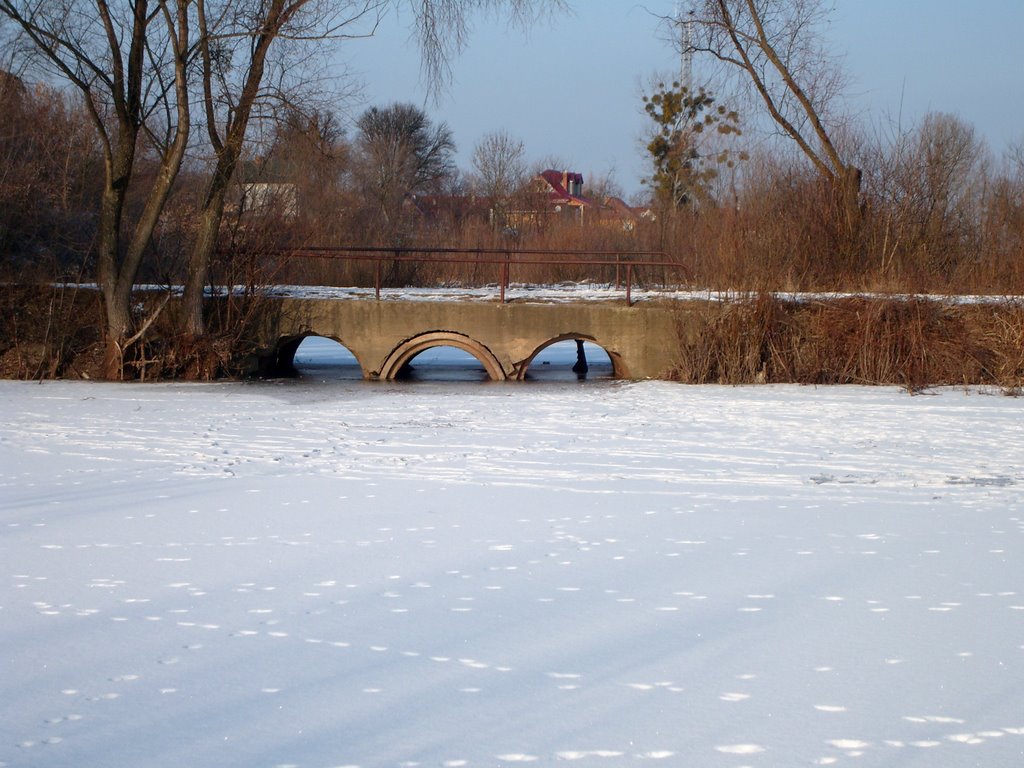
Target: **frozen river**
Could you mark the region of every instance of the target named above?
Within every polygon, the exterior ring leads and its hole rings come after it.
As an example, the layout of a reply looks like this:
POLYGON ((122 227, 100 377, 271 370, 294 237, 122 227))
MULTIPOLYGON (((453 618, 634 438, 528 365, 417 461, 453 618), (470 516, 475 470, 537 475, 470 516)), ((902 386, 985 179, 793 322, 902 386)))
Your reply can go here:
POLYGON ((1003 395, 949 390, 912 397, 894 388, 688 387, 663 382, 578 381, 552 360, 552 380, 514 383, 362 383, 307 349, 304 379, 256 384, 156 385, 0 382, 0 766, 351 766, 672 765, 705 766, 1019 766, 1024 760, 1024 402, 1003 395))
MULTIPOLYGON (((530 364, 527 380, 539 383, 582 381, 592 382, 610 379, 613 375, 612 364, 606 352, 599 346, 591 342, 584 342, 583 351, 587 369, 584 374, 573 373, 573 367, 578 361, 577 345, 572 340, 553 344, 541 351, 530 364)), ((332 340, 314 336, 304 339, 296 354, 294 363, 305 381, 326 381, 361 380, 362 373, 354 356, 345 348, 332 340)), ((425 350, 413 360, 406 379, 416 382, 480 382, 490 380, 484 367, 467 352, 447 345, 425 350)))

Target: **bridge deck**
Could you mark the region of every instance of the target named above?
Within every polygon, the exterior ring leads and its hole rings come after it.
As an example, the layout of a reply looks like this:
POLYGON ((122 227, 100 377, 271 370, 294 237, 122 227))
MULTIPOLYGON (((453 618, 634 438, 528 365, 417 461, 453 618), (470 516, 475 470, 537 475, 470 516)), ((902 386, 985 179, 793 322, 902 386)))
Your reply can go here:
MULTIPOLYGON (((572 303, 589 302, 625 302, 625 291, 612 285, 567 283, 558 285, 512 285, 505 289, 504 302, 572 303)), ((460 287, 446 286, 426 288, 420 287, 380 288, 379 300, 418 301, 501 301, 498 285, 485 285, 478 287, 460 287)), ((341 300, 356 299, 378 299, 375 288, 295 285, 276 285, 266 288, 266 294, 276 298, 341 300)), ((708 292, 691 292, 661 289, 647 290, 634 288, 631 293, 631 302, 658 300, 707 300, 708 292)))
MULTIPOLYGON (((595 302, 624 302, 624 291, 612 285, 565 283, 557 285, 538 285, 514 284, 506 289, 506 302, 528 302, 561 304, 595 302)), ((789 301, 828 301, 852 298, 880 300, 927 299, 948 304, 993 304, 1023 302, 1024 296, 1008 295, 931 295, 887 294, 871 292, 771 292, 774 298, 789 301)), ((498 285, 478 287, 421 287, 381 288, 379 300, 400 301, 446 301, 487 302, 499 300, 498 285)), ((266 295, 276 298, 337 300, 362 299, 375 300, 375 288, 302 285, 276 285, 265 288, 266 295)), ((733 291, 657 289, 641 289, 633 288, 632 302, 660 301, 681 302, 738 301, 751 298, 751 292, 733 291)))

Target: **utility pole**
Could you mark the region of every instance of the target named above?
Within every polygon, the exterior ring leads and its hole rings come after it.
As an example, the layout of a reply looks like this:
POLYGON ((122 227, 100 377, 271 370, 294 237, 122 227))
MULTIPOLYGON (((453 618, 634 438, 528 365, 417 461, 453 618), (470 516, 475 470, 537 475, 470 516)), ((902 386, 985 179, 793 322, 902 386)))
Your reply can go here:
MULTIPOLYGON (((677 0, 675 18, 676 23, 679 27, 680 39, 680 63, 679 86, 686 99, 693 99, 692 54, 692 32, 694 11, 692 9, 686 14, 683 10, 684 0, 677 0)), ((680 109, 675 126, 676 141, 680 141, 687 131, 686 117, 686 109, 680 109)), ((681 198, 683 181, 680 171, 677 171, 673 183, 673 208, 681 198)))
POLYGON ((679 83, 681 87, 685 89, 688 94, 692 92, 692 62, 693 58, 692 35, 694 11, 692 9, 684 14, 683 7, 683 0, 679 0, 676 5, 676 22, 680 29, 680 48, 681 54, 679 83))

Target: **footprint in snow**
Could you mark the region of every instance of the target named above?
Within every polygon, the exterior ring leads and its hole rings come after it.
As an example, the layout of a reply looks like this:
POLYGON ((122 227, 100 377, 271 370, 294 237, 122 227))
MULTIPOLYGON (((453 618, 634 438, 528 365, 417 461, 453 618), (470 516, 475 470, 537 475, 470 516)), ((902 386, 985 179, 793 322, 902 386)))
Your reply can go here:
POLYGON ((578 673, 549 672, 548 671, 547 676, 557 679, 577 679, 582 676, 578 673))
POLYGON ((624 753, 619 751, 609 750, 589 750, 581 751, 567 750, 558 752, 555 755, 558 760, 565 761, 570 761, 585 760, 589 758, 598 758, 609 759, 622 757, 624 753))
POLYGON ((858 739, 834 739, 825 742, 831 746, 844 751, 855 751, 862 750, 871 746, 870 742, 863 741, 858 739))
POLYGON ((964 724, 965 720, 958 718, 947 716, 941 716, 928 715, 924 716, 904 716, 903 719, 909 722, 921 724, 926 723, 951 724, 964 724))
POLYGON ((766 751, 765 747, 757 744, 735 744, 731 745, 715 746, 716 751, 726 754, 737 755, 750 755, 762 753, 766 751))
POLYGON ((68 715, 51 718, 44 721, 49 725, 55 725, 67 722, 76 722, 82 720, 83 716, 79 714, 68 714, 68 715))
POLYGON ((720 700, 732 703, 742 702, 751 698, 750 694, 735 692, 727 692, 719 696, 720 700))
MULTIPOLYGON (((984 743, 987 740, 974 733, 963 733, 961 734, 951 734, 945 737, 948 741, 968 745, 975 745, 984 743)), ((1000 736, 1005 735, 1000 732, 1000 736)))

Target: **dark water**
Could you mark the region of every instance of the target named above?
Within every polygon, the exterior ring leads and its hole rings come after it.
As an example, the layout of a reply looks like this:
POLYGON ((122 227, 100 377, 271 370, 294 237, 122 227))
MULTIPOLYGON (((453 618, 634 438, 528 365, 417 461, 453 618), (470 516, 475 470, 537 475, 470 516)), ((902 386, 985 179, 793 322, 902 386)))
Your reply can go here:
MULTIPOLYGON (((318 337, 308 337, 301 344, 295 356, 294 364, 303 379, 326 381, 353 381, 362 379, 361 370, 353 355, 343 346, 329 339, 318 337)), ((489 378, 483 366, 467 352, 453 347, 441 346, 428 349, 413 358, 406 382, 487 382, 489 378)), ((572 340, 554 344, 541 351, 534 359, 529 368, 527 380, 537 382, 565 382, 582 380, 571 370, 577 360, 577 346, 572 340)), ((584 381, 609 380, 612 376, 612 366, 609 357, 600 346, 585 341, 584 350, 589 368, 584 381)))

